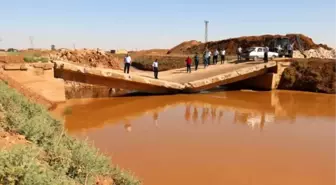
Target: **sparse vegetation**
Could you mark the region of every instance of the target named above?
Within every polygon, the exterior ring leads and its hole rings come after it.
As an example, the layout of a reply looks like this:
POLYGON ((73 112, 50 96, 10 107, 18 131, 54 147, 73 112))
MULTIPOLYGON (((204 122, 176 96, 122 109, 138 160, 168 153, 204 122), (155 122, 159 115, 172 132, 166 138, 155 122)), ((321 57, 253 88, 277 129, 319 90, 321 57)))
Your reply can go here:
POLYGON ((160 71, 164 71, 172 69, 180 68, 185 67, 185 58, 183 57, 175 57, 169 56, 165 57, 159 56, 153 56, 147 55, 149 56, 144 55, 146 56, 140 56, 135 59, 134 60, 132 64, 135 68, 143 70, 151 71, 153 70, 152 65, 152 64, 156 58, 158 59, 159 63, 159 67, 160 71))
POLYGON ((29 101, 23 96, 7 86, 4 82, 0 82, 0 111, 4 113, 4 118, 0 122, 0 128, 8 132, 13 132, 26 136, 24 137, 32 143, 27 146, 19 146, 6 150, 0 151, 0 184, 94 184, 96 176, 101 176, 113 179, 114 184, 121 185, 136 185, 141 183, 138 180, 128 173, 111 164, 109 158, 100 154, 98 150, 93 147, 85 141, 80 141, 67 135, 61 122, 52 118, 45 108, 29 101))
POLYGON ((72 108, 70 107, 66 107, 63 112, 63 115, 68 115, 72 114, 72 108))
POLYGON ((39 57, 32 55, 34 56, 26 56, 24 57, 24 61, 28 63, 32 63, 39 62, 46 63, 50 60, 48 58, 42 57, 39 56, 39 57))

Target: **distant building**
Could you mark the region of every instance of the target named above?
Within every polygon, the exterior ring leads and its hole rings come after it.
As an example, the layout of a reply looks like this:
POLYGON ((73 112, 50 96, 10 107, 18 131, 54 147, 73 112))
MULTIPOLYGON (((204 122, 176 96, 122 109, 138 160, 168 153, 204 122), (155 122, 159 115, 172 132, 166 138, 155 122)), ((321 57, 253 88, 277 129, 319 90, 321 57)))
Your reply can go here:
POLYGON ((129 52, 127 50, 123 49, 120 49, 116 50, 111 50, 109 51, 113 54, 126 54, 129 52))

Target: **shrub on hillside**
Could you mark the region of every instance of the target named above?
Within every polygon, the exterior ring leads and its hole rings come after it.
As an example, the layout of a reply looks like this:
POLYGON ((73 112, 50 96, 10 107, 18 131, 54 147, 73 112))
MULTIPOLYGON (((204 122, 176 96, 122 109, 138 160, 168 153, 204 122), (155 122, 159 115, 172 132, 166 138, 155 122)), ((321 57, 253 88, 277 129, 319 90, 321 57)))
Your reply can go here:
POLYGON ((29 56, 25 56, 24 59, 25 62, 30 63, 40 62, 45 63, 49 61, 49 59, 44 57, 29 56))
POLYGON ((76 185, 75 181, 66 176, 63 176, 54 171, 50 169, 48 164, 40 160, 41 156, 41 151, 36 147, 32 146, 18 145, 9 150, 0 150, 0 184, 16 184, 20 185, 29 184, 43 185, 48 184, 71 185, 76 185))
POLYGON ((136 185, 141 183, 131 175, 115 166, 111 165, 110 158, 102 155, 94 148, 86 142, 72 138, 65 133, 63 124, 51 117, 46 109, 39 105, 30 102, 22 95, 7 86, 4 82, 0 82, 0 105, 1 110, 4 114, 4 119, 0 122, 1 126, 5 131, 21 133, 38 148, 39 152, 37 154, 34 149, 22 148, 17 150, 3 151, 0 154, 0 184, 62 184, 61 178, 67 184, 73 181, 82 184, 93 184, 96 176, 102 176, 111 177, 116 185, 136 185), (47 183, 43 180, 39 180, 40 178, 48 180, 52 178, 54 183, 47 183), (30 181, 22 181, 22 178, 28 179, 30 181), (43 174, 37 173, 41 171, 48 173, 43 174), (29 183, 27 182, 36 182, 37 183, 29 183), (40 153, 44 154, 40 157, 40 153))

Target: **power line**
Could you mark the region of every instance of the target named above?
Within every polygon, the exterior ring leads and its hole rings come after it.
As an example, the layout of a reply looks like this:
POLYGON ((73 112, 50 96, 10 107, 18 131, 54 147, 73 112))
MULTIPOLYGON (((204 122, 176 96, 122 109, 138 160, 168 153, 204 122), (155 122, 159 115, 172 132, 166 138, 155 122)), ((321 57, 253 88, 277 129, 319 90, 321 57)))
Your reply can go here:
POLYGON ((209 21, 205 20, 204 23, 205 21, 205 43, 209 42, 208 41, 208 25, 209 21))
POLYGON ((32 36, 29 37, 31 48, 34 48, 34 37, 32 36))

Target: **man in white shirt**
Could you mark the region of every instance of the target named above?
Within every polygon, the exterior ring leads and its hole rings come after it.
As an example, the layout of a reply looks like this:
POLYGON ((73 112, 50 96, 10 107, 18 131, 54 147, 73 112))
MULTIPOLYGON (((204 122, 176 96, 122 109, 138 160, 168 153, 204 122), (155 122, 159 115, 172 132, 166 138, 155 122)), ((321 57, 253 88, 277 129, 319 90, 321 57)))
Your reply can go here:
POLYGON ((156 58, 152 65, 154 73, 154 78, 157 79, 158 79, 158 71, 159 73, 158 68, 158 61, 156 58))
POLYGON ((214 65, 216 65, 218 61, 218 58, 219 52, 217 48, 214 53, 213 62, 214 65))
POLYGON ((237 50, 238 61, 242 60, 241 59, 242 49, 239 45, 239 48, 237 50))
POLYGON ((226 51, 225 51, 224 47, 221 51, 221 64, 224 64, 226 51))
POLYGON ((129 73, 129 69, 132 62, 132 61, 131 57, 127 54, 125 58, 124 59, 124 73, 130 74, 129 73))

